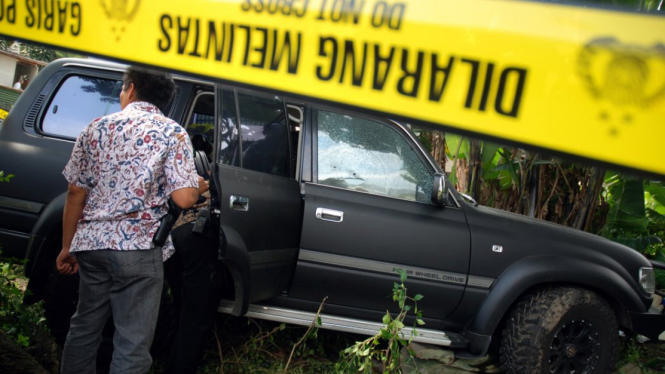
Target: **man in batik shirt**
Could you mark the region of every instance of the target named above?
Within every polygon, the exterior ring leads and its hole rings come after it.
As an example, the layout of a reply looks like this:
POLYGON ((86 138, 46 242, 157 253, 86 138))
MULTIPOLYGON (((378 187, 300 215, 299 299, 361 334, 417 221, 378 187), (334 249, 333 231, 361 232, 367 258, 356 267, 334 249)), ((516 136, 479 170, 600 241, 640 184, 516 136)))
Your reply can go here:
POLYGON ((79 301, 64 348, 61 366, 62 373, 94 373, 96 354, 104 325, 111 314, 115 325, 114 348, 110 373, 146 373, 153 362, 149 352, 154 335, 163 282, 163 261, 174 252, 170 237, 162 248, 155 248, 152 239, 160 223, 160 218, 167 213, 167 201, 170 196, 180 208, 189 208, 197 201, 199 194, 207 189, 207 184, 196 174, 190 141, 184 129, 174 121, 164 116, 161 110, 169 105, 175 93, 175 85, 170 75, 130 67, 124 75, 120 102, 122 111, 92 121, 78 137, 69 162, 62 173, 69 183, 63 223, 63 247, 55 265, 62 274, 80 273, 79 301))

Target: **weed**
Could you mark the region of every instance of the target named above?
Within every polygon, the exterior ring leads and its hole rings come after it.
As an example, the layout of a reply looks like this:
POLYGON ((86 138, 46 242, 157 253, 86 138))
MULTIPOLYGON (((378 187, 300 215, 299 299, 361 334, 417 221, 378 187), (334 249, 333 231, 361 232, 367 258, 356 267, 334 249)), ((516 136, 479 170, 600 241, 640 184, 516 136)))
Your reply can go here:
POLYGON ((2 330, 15 341, 20 345, 26 348, 32 345, 35 342, 31 339, 37 334, 38 330, 42 332, 48 332, 43 314, 42 302, 27 306, 22 304, 23 295, 22 286, 18 284, 20 279, 19 272, 22 266, 8 262, 0 262, 0 325, 2 330))
MULTIPOLYGON (((417 301, 422 300, 422 295, 416 295, 412 298, 407 295, 407 289, 404 284, 406 279, 406 273, 402 270, 396 269, 400 276, 400 283, 394 283, 393 292, 393 300, 398 303, 400 310, 395 318, 388 311, 382 321, 384 325, 377 334, 367 339, 360 341, 345 349, 340 360, 335 366, 335 371, 340 374, 351 372, 360 372, 370 374, 375 371, 375 362, 379 363, 381 373, 401 373, 400 362, 400 351, 403 347, 408 349, 408 345, 417 333, 415 325, 424 325, 421 312, 417 307, 417 301), (405 340, 402 330, 405 326, 403 322, 407 314, 411 309, 411 305, 406 304, 409 301, 413 302, 413 312, 416 317, 411 335, 405 340)), ((409 354, 413 357, 410 349, 409 354)))
POLYGON ((321 321, 320 314, 327 297, 325 297, 321 303, 316 314, 314 319, 303 336, 301 338, 293 347, 290 354, 287 362, 284 368, 284 373, 286 373, 288 369, 290 363, 293 357, 294 352, 307 352, 313 355, 313 350, 306 350, 306 341, 311 338, 315 339, 317 337, 318 329, 321 325, 321 321), (300 351, 296 350, 301 347, 300 351))
POLYGON ((0 170, 0 182, 9 182, 11 178, 15 177, 16 176, 12 174, 4 175, 4 171, 0 170))
POLYGON ((618 363, 616 367, 617 368, 615 374, 623 374, 622 368, 627 365, 632 364, 632 366, 639 368, 643 374, 654 374, 665 373, 665 345, 661 342, 651 341, 643 343, 638 343, 633 333, 622 337, 618 363))

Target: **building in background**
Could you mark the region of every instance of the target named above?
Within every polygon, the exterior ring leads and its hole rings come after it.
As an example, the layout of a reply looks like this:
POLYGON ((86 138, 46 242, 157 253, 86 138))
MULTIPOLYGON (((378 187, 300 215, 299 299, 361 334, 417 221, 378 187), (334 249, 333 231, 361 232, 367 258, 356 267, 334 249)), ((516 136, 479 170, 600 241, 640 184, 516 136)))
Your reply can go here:
POLYGON ((46 63, 23 56, 10 50, 8 51, 0 49, 0 109, 8 111, 15 102, 22 91, 11 88, 18 82, 23 75, 27 79, 23 85, 24 87, 31 82, 38 72, 40 68, 46 65, 46 63))

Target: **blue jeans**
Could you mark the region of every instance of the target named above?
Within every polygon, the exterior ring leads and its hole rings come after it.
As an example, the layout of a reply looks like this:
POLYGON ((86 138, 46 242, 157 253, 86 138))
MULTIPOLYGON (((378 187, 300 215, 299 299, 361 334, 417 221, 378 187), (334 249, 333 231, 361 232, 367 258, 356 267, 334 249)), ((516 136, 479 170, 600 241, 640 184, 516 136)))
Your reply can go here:
POLYGON ((61 373, 95 373, 96 354, 101 340, 101 334, 108 317, 112 314, 115 327, 113 342, 114 348, 110 370, 110 374, 131 373, 146 373, 153 362, 149 351, 153 340, 163 284, 162 250, 158 249, 127 251, 101 250, 80 252, 76 253, 80 276, 79 301, 76 313, 72 316, 70 328, 63 351, 61 366, 61 373))

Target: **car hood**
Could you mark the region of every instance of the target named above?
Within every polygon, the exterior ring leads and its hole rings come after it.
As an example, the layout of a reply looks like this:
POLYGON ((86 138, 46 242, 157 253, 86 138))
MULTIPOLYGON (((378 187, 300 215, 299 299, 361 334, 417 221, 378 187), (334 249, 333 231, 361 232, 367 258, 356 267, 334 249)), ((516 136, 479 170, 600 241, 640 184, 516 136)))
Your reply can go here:
POLYGON ((465 204, 464 208, 472 237, 471 252, 471 271, 476 274, 493 277, 497 277, 515 262, 529 256, 553 256, 574 258, 598 264, 612 269, 625 277, 636 280, 641 266, 652 266, 645 257, 631 248, 590 233, 556 224, 483 206, 473 206, 465 204), (501 247, 501 252, 497 252, 496 246, 501 247))

